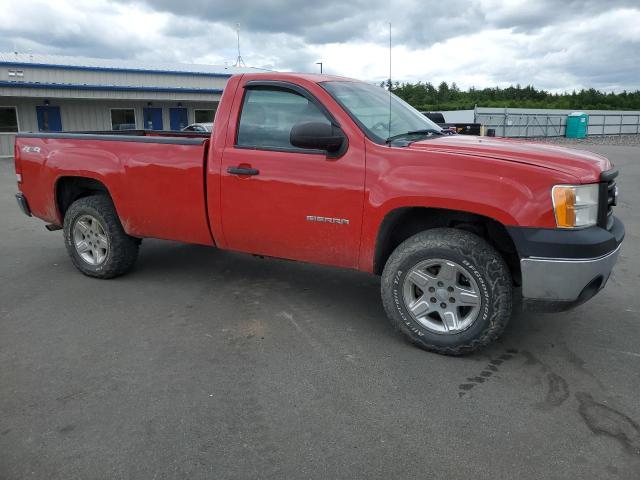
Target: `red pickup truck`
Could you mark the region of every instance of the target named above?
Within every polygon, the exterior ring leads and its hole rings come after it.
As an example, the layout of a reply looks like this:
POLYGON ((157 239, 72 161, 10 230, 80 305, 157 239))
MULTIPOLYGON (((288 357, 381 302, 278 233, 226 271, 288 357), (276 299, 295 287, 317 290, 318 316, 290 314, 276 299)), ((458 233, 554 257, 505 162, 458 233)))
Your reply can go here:
POLYGON ((142 238, 149 237, 187 242, 261 255, 349 268, 381 275, 381 299, 393 325, 419 347, 453 356, 470 352, 496 339, 507 325, 515 305, 544 310, 563 310, 588 300, 605 285, 616 261, 625 229, 611 211, 617 200, 616 171, 607 159, 593 153, 511 140, 444 134, 438 126, 404 102, 377 86, 344 78, 314 75, 266 73, 230 77, 219 106, 211 135, 149 132, 22 133, 17 136, 15 155, 19 205, 26 214, 44 219, 49 230, 63 228, 66 247, 75 266, 84 274, 100 278, 112 278, 132 269, 142 238))

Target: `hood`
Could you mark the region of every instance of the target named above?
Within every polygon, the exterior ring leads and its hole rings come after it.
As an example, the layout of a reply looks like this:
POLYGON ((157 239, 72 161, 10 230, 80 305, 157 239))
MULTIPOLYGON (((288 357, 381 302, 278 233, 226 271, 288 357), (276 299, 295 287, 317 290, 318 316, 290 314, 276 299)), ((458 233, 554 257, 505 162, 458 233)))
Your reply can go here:
POLYGON ((408 148, 416 150, 433 151, 492 158, 502 160, 516 162, 545 168, 573 175, 582 183, 591 183, 599 181, 601 172, 613 168, 608 159, 595 153, 542 143, 529 142, 520 140, 462 135, 449 135, 411 143, 408 148))

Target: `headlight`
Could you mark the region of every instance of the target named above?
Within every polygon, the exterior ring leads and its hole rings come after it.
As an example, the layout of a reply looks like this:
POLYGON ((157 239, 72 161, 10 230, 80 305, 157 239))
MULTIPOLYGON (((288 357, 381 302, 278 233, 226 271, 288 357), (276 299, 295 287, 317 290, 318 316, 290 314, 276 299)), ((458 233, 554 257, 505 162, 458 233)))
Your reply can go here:
POLYGON ((598 184, 591 184, 587 185, 574 186, 566 185, 557 185, 552 188, 552 196, 553 204, 557 226, 560 228, 575 228, 591 226, 597 224, 598 206, 598 192, 599 188, 598 184))

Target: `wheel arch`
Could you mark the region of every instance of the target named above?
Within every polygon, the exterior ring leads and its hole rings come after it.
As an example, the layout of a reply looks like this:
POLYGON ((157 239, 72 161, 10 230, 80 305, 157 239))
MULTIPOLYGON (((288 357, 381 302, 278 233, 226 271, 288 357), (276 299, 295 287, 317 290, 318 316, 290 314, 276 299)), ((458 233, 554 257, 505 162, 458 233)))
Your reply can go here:
POLYGON ((55 203, 61 222, 64 221, 64 217, 71 204, 80 198, 93 195, 102 194, 106 194, 113 201, 108 188, 102 181, 94 178, 82 176, 61 176, 56 180, 54 189, 55 193, 55 203))
POLYGON ((468 231, 485 239, 502 255, 510 270, 515 285, 521 285, 521 275, 519 257, 513 240, 506 228, 501 222, 489 217, 471 212, 441 208, 421 207, 399 207, 388 212, 380 224, 376 238, 373 267, 374 273, 380 275, 390 255, 403 241, 420 232, 434 228, 444 227, 455 228, 468 231))

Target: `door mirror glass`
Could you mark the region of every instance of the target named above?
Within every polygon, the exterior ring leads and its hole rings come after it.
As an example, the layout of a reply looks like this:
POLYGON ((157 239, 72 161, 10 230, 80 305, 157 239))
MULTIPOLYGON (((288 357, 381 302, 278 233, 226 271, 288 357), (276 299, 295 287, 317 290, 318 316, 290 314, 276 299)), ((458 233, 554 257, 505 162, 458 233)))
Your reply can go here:
POLYGON ((342 130, 338 127, 329 123, 319 122, 306 122, 300 123, 293 126, 290 133, 290 144, 296 147, 306 149, 324 150, 334 154, 340 151, 345 143, 346 137, 342 130))

